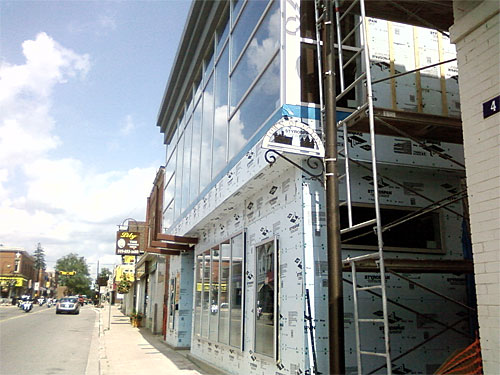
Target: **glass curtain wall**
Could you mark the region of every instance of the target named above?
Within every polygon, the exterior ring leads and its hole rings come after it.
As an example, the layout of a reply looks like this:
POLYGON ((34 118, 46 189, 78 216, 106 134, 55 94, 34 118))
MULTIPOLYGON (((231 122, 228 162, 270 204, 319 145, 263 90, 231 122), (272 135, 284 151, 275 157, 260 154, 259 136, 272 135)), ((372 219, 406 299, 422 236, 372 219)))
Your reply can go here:
POLYGON ((195 321, 193 331, 195 335, 207 338, 211 341, 233 346, 241 349, 242 333, 243 328, 242 323, 244 280, 244 234, 240 233, 228 240, 221 243, 198 255, 196 265, 196 284, 194 317, 195 321))
POLYGON ((169 211, 165 210, 165 222, 168 228, 189 207, 210 184, 231 160, 249 141, 263 124, 280 106, 280 66, 279 62, 280 40, 280 22, 279 1, 275 0, 231 1, 217 28, 210 47, 206 48, 201 71, 195 78, 183 111, 179 115, 176 131, 169 144, 168 153, 177 157, 167 157, 167 169, 172 169, 175 176, 166 186, 173 195, 173 203, 165 201, 165 204, 172 205, 169 211))

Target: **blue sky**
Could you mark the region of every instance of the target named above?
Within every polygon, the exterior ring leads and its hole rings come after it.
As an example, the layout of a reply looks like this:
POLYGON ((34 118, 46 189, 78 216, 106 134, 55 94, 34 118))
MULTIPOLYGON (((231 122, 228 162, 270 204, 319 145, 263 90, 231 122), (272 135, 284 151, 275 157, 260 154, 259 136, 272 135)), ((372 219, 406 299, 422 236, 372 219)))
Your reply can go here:
POLYGON ((165 163, 163 137, 156 125, 157 115, 191 2, 187 0, 163 0, 159 1, 1 1, 0 6, 0 245, 22 247, 31 253, 40 241, 45 251, 49 268, 53 267, 56 259, 70 252, 85 256, 93 274, 97 260, 109 267, 120 260, 114 255, 115 232, 122 220, 129 217, 144 221, 146 199, 150 192, 157 169, 165 163))

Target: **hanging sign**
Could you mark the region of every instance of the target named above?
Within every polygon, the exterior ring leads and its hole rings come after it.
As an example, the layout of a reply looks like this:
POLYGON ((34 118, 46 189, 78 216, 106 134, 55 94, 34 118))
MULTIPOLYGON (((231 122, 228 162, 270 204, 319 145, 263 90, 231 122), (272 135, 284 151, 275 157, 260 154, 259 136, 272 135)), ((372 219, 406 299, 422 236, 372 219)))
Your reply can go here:
POLYGON ((121 231, 117 231, 116 246, 116 255, 140 255, 140 245, 139 241, 140 237, 140 232, 121 231))
POLYGON ((324 157, 325 152, 323 143, 315 131, 308 125, 301 122, 298 118, 283 117, 267 131, 263 139, 262 148, 304 155, 319 157, 324 157))

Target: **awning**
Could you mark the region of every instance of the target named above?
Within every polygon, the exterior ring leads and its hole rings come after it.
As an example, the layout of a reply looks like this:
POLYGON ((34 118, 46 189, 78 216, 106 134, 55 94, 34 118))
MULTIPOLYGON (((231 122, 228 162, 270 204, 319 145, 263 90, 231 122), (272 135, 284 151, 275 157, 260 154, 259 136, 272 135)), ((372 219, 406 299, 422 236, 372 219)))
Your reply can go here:
POLYGON ((158 233, 156 240, 150 242, 150 246, 144 250, 147 253, 151 253, 165 255, 179 255, 185 252, 194 250, 194 245, 198 243, 198 238, 192 237, 178 236, 158 233))

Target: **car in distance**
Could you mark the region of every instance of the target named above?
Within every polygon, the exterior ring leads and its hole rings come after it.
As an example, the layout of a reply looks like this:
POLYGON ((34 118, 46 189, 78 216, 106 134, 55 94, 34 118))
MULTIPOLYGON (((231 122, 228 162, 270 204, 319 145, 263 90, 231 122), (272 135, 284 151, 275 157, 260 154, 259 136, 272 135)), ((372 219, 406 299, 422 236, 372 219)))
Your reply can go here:
POLYGON ((77 297, 64 297, 60 299, 59 299, 56 306, 56 314, 66 313, 75 314, 79 314, 80 310, 80 304, 77 297))

